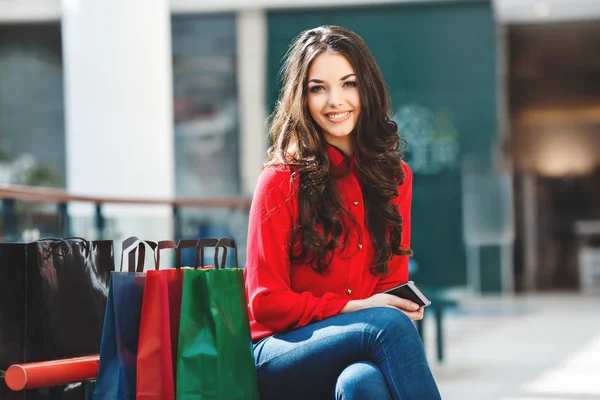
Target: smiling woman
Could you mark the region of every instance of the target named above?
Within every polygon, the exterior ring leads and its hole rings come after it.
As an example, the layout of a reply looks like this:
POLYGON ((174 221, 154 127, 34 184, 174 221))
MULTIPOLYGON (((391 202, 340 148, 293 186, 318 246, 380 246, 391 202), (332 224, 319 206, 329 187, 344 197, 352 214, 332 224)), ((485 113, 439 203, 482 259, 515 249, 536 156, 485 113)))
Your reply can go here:
POLYGON ((324 26, 303 32, 291 46, 283 67, 283 85, 270 127, 272 146, 256 188, 249 219, 247 263, 245 273, 249 315, 261 399, 395 399, 438 400, 440 396, 425 357, 422 343, 411 320, 423 319, 423 310, 411 301, 382 292, 407 281, 410 251, 410 208, 412 196, 412 172, 402 160, 401 143, 396 124, 389 118, 390 106, 382 75, 371 53, 362 39, 352 31, 337 26, 324 26))

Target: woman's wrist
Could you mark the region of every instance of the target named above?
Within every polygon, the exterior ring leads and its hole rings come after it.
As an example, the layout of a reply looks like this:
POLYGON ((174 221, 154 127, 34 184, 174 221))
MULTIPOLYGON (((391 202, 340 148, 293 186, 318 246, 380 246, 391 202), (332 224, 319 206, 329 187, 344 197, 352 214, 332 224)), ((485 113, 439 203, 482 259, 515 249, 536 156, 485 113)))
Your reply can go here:
POLYGON ((343 314, 351 312, 360 310, 361 309, 367 308, 366 303, 366 299, 362 300, 351 300, 340 310, 339 314, 343 314))

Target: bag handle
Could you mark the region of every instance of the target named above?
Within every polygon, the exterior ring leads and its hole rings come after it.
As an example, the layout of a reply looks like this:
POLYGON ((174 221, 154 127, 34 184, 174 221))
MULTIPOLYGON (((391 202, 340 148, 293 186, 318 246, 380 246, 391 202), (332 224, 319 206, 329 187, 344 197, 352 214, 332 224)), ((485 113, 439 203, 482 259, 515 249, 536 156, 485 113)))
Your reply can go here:
POLYGON ((123 254, 126 253, 128 254, 128 272, 144 272, 145 254, 145 248, 147 244, 154 252, 157 247, 157 243, 150 241, 145 241, 141 240, 134 236, 125 239, 122 243, 122 249, 121 256, 120 271, 123 271, 123 254), (134 270, 135 259, 135 255, 137 249, 138 255, 138 261, 137 266, 134 270))
POLYGON ((214 265, 215 269, 224 269, 225 267, 227 256, 227 248, 229 247, 233 248, 234 252, 234 264, 236 269, 239 269, 238 262, 238 251, 236 243, 234 239, 230 238, 221 238, 218 242, 215 247, 214 261, 214 265), (218 258, 220 248, 224 249, 223 250, 221 261, 220 264, 218 258))
POLYGON ((196 248, 196 247, 198 240, 196 239, 183 239, 178 241, 176 248, 176 268, 179 269, 182 267, 182 257, 181 253, 183 249, 190 248, 196 248))
POLYGON ((77 236, 68 236, 70 237, 66 237, 63 239, 73 240, 77 240, 85 242, 87 242, 89 241, 84 238, 77 236))
POLYGON ((52 248, 52 244, 50 244, 51 248, 50 252, 46 255, 47 260, 52 254, 60 255, 58 256, 64 257, 69 255, 73 252, 71 244, 64 238, 59 238, 45 237, 47 238, 42 238, 37 240, 36 242, 61 242, 58 244, 58 248, 60 248, 60 243, 65 244, 68 250, 66 254, 64 254, 60 252, 54 251, 57 249, 53 247, 52 248))
POLYGON ((164 249, 168 249, 171 248, 176 249, 176 245, 173 241, 167 240, 162 240, 164 241, 159 241, 155 252, 154 263, 155 261, 155 270, 159 270, 160 268, 160 251, 164 249))
POLYGON ((176 268, 181 268, 182 258, 181 253, 182 249, 189 248, 195 248, 196 250, 194 261, 194 268, 197 268, 199 266, 204 267, 204 249, 207 247, 214 247, 218 244, 218 239, 210 238, 202 238, 200 239, 183 239, 178 242, 176 250, 176 268))
MULTIPOLYGON (((122 244, 120 271, 124 270, 123 269, 123 256, 126 250, 127 249, 139 241, 138 237, 132 236, 123 241, 122 244)), ((135 252, 128 252, 128 268, 129 272, 133 272, 130 267, 135 263, 135 252)), ((145 249, 142 250, 145 257, 145 249)), ((140 257, 143 259, 144 257, 140 257)))
POLYGON ((70 237, 58 238, 54 238, 50 237, 38 239, 36 242, 57 241, 65 244, 68 249, 68 253, 64 254, 58 252, 54 252, 54 249, 52 249, 51 254, 53 253, 62 256, 66 256, 71 254, 73 250, 70 242, 68 241, 81 242, 86 251, 86 256, 89 256, 91 249, 90 242, 84 238, 76 236, 68 236, 70 237))
POLYGON ((69 240, 77 241, 81 242, 81 243, 86 250, 87 255, 89 255, 91 246, 90 245, 90 241, 89 241, 84 238, 76 236, 71 236, 69 237, 63 238, 68 241, 69 240))
POLYGON ((196 247, 197 250, 195 256, 195 268, 199 267, 204 267, 204 249, 207 247, 215 247, 218 243, 218 239, 212 238, 203 238, 198 240, 196 247))

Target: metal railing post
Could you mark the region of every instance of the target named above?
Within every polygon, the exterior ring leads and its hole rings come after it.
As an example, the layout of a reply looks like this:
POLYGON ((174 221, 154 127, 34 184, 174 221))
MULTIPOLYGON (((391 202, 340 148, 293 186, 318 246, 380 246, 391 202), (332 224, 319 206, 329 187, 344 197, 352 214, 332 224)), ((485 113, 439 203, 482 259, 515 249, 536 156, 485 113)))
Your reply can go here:
POLYGON ((3 228, 2 236, 4 241, 18 241, 18 227, 16 209, 16 201, 13 199, 6 199, 6 198, 2 200, 3 228))
POLYGON ((62 203, 58 203, 57 209, 58 215, 58 222, 59 220, 58 228, 58 232, 61 237, 66 237, 71 236, 70 231, 70 221, 68 211, 68 204, 64 202, 62 203))
POLYGON ((102 205, 101 203, 97 203, 95 207, 95 224, 97 236, 98 239, 104 239, 105 234, 106 222, 102 212, 102 205))
POLYGON ((182 230, 181 215, 179 206, 175 205, 173 205, 173 210, 174 232, 174 238, 175 242, 179 241, 182 237, 182 230))

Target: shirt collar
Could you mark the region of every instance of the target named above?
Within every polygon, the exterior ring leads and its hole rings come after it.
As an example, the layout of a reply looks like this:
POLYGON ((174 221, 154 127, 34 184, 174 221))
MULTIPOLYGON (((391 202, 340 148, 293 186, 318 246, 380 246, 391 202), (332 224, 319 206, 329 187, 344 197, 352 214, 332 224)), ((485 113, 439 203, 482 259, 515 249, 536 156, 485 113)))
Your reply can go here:
POLYGON ((341 176, 345 175, 350 172, 350 168, 355 164, 355 155, 353 154, 349 156, 343 153, 343 151, 336 147, 328 143, 327 142, 326 147, 327 151, 330 162, 330 170, 333 174, 337 176, 341 176))

